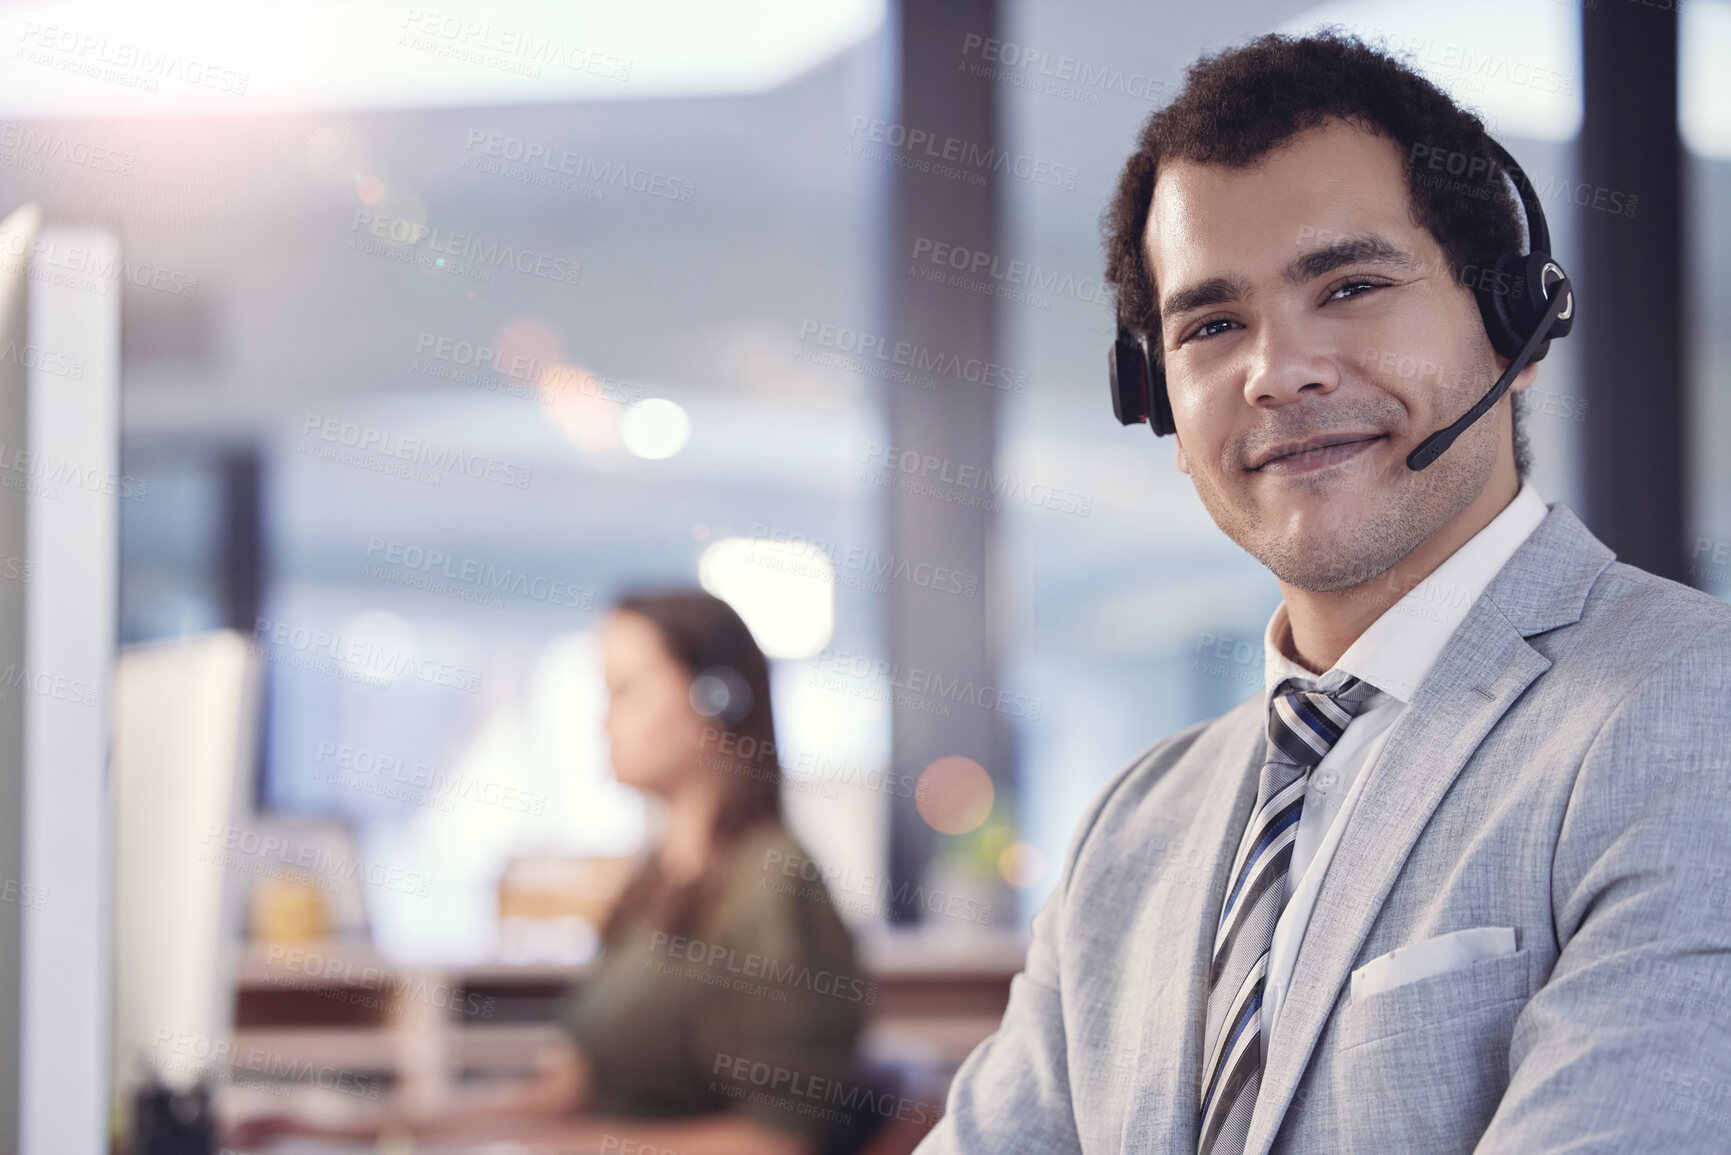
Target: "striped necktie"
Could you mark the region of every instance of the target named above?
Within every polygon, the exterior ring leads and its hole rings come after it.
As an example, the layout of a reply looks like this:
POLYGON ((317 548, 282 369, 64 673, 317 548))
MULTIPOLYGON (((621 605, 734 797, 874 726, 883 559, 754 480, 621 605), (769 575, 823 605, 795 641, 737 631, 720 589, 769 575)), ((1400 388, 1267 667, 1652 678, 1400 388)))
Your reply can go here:
POLYGON ((1350 676, 1336 692, 1323 693, 1312 682, 1290 677, 1272 695, 1266 756, 1255 806, 1235 856, 1214 942, 1206 1024, 1202 1091, 1199 1114, 1199 1155, 1241 1155, 1262 1072, 1262 1003, 1269 952, 1275 926, 1286 899, 1286 879, 1309 772, 1326 756, 1351 720, 1378 690, 1369 683, 1350 676))

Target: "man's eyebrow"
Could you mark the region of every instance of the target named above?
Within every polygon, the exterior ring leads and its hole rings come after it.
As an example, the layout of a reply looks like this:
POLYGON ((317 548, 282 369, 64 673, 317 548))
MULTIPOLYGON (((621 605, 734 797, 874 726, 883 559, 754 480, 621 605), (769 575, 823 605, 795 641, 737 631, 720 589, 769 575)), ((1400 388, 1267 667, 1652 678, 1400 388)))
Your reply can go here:
POLYGON ((1376 263, 1400 268, 1417 269, 1423 264, 1420 260, 1378 234, 1366 233, 1341 237, 1328 244, 1300 255, 1292 260, 1283 271, 1283 277, 1289 283, 1297 285, 1326 274, 1346 265, 1361 263, 1376 263))
MULTIPOLYGON (((1282 271, 1283 278, 1290 284, 1301 284, 1350 264, 1373 263, 1408 269, 1421 269, 1422 261, 1376 233, 1366 233, 1341 237, 1325 245, 1295 257, 1282 271)), ((1239 277, 1215 277, 1175 291, 1160 304, 1159 315, 1163 322, 1197 309, 1248 298, 1252 291, 1249 282, 1239 277)))
POLYGON ((1169 321, 1178 316, 1204 307, 1246 299, 1251 293, 1251 285, 1241 277, 1215 277, 1175 291, 1160 304, 1159 314, 1162 322, 1169 321))

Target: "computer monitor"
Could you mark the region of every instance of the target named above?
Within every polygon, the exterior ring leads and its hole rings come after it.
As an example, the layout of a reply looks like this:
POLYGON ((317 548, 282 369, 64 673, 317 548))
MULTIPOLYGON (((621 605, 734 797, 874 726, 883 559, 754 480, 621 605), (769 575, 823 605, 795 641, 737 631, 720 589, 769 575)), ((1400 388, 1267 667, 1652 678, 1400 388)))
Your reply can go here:
POLYGON ((171 1087, 189 1087, 206 1067, 221 1067, 231 1033, 233 979, 248 876, 227 863, 229 832, 245 829, 257 737, 260 666, 244 634, 223 630, 124 647, 115 676, 112 817, 114 836, 114 1088, 122 1104, 151 1072, 171 1087))

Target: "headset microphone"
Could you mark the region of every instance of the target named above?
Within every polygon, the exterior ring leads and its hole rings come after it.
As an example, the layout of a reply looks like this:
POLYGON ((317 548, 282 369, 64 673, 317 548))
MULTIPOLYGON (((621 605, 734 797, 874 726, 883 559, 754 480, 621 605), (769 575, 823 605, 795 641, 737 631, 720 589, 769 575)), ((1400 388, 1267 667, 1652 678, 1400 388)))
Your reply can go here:
POLYGON ((1541 323, 1533 329, 1522 348, 1486 395, 1456 421, 1429 436, 1407 456, 1406 463, 1410 470, 1419 471, 1430 465, 1451 446, 1457 437, 1487 412, 1498 402, 1520 372, 1534 359, 1533 355, 1555 321, 1561 316, 1572 313, 1572 287, 1567 277, 1554 262, 1549 262, 1545 273, 1556 276, 1555 289, 1541 323))
MULTIPOLYGON (((1472 291, 1493 348, 1511 361, 1487 394, 1456 421, 1426 438, 1406 459, 1409 470, 1420 471, 1436 461, 1465 429, 1491 409, 1528 364, 1543 359, 1552 340, 1568 335, 1574 319, 1572 283, 1549 251, 1548 227, 1535 189, 1514 158, 1495 140, 1487 136, 1483 140, 1513 182, 1524 210, 1528 236, 1528 252, 1506 252, 1487 268, 1462 270, 1462 280, 1472 291)), ((1116 340, 1110 352, 1109 367, 1114 415, 1125 425, 1147 421, 1157 437, 1176 433, 1162 365, 1150 356, 1146 335, 1132 330, 1120 315, 1116 340)))

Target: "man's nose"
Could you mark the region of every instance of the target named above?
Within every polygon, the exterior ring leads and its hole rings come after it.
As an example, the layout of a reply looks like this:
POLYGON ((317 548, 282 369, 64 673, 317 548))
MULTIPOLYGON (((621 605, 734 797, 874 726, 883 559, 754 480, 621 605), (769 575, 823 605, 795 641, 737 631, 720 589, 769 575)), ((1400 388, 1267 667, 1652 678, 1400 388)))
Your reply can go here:
POLYGON ((1288 405, 1310 395, 1322 395, 1333 391, 1340 383, 1339 363, 1319 335, 1295 319, 1269 318, 1259 324, 1247 351, 1250 361, 1245 381, 1244 394, 1247 403, 1260 408, 1288 405))

